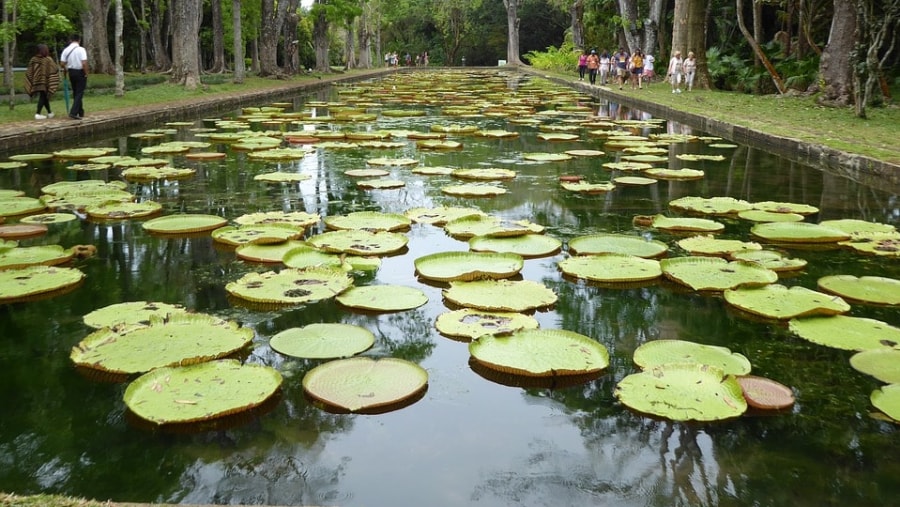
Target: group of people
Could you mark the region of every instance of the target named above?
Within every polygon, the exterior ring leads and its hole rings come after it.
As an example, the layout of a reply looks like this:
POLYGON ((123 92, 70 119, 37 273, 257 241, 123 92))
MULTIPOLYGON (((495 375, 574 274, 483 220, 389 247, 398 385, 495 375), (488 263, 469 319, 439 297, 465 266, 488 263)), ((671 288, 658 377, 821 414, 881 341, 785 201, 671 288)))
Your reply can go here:
MULTIPOLYGON (((600 85, 604 86, 610 83, 618 83, 620 91, 629 83, 632 89, 642 89, 644 84, 652 81, 655 76, 655 58, 650 54, 644 54, 639 48, 630 54, 620 47, 617 52, 611 55, 605 50, 598 54, 595 49, 585 50, 579 55, 578 64, 579 80, 584 81, 586 75, 591 85, 596 85, 599 75, 600 85)), ((666 76, 672 84, 673 93, 680 93, 682 80, 688 91, 692 90, 696 66, 696 62, 693 52, 689 52, 687 59, 682 59, 680 51, 676 51, 669 63, 666 76)))
MULTIPOLYGON (((400 63, 400 58, 397 52, 387 52, 384 57, 385 65, 392 67, 398 67, 400 63)), ((415 66, 427 66, 429 63, 429 59, 428 52, 423 52, 415 56, 415 66)), ((407 52, 404 56, 404 62, 405 66, 413 66, 413 58, 411 54, 407 52)))
POLYGON ((37 109, 34 118, 39 121, 54 117, 50 104, 50 98, 58 91, 60 80, 60 66, 64 74, 63 79, 68 79, 72 86, 73 102, 68 111, 69 119, 80 120, 84 117, 83 98, 87 86, 88 64, 87 51, 80 44, 80 36, 74 34, 70 39, 69 45, 63 50, 58 60, 51 56, 47 44, 37 44, 35 54, 29 61, 25 74, 25 91, 31 97, 38 96, 37 109), (46 114, 41 113, 46 108, 46 114))

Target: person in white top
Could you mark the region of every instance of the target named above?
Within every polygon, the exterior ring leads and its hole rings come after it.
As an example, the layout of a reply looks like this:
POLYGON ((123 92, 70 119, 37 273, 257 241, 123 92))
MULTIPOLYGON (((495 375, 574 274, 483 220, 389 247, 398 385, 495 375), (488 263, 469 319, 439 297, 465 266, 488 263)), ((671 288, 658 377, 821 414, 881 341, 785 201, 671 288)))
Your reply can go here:
POLYGON ((77 120, 82 119, 84 115, 83 100, 84 93, 87 85, 88 67, 88 59, 86 50, 80 44, 80 36, 74 33, 70 38, 70 43, 63 51, 60 57, 60 63, 63 67, 71 83, 73 92, 73 103, 69 111, 69 118, 77 120))
POLYGON ((687 91, 691 91, 693 87, 696 69, 696 61, 694 53, 691 51, 689 51, 687 57, 683 62, 684 78, 687 91))
POLYGON ((667 72, 667 76, 670 80, 672 88, 672 93, 681 93, 680 85, 681 85, 683 69, 683 62, 680 50, 676 50, 673 56, 670 60, 667 72))

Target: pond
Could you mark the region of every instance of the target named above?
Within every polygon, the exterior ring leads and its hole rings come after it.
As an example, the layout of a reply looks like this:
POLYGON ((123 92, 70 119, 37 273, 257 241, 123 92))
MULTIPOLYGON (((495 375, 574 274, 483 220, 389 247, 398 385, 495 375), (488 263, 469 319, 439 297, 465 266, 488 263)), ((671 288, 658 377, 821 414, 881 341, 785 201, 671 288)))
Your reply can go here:
MULTIPOLYGON (((884 384, 850 367, 851 352, 816 345, 792 334, 786 326, 733 310, 719 294, 698 293, 668 281, 613 287, 563 276, 558 267, 572 238, 597 233, 637 234, 667 243, 670 257, 687 255, 676 243, 682 236, 633 225, 635 215, 678 215, 667 203, 688 196, 798 203, 819 209, 806 222, 850 218, 896 225, 900 219, 896 195, 749 147, 709 138, 687 126, 588 97, 524 74, 460 72, 430 74, 431 87, 421 91, 421 74, 337 86, 277 107, 313 114, 283 122, 255 119, 235 128, 207 118, 162 127, 162 137, 127 134, 86 143, 121 155, 170 158, 172 166, 197 170, 188 180, 127 183, 139 201, 159 201, 165 213, 208 213, 229 219, 260 211, 304 211, 326 217, 364 211, 402 213, 414 207, 471 206, 493 216, 536 223, 565 246, 557 254, 525 259, 520 278, 541 283, 557 293, 557 304, 532 312, 542 329, 565 329, 591 338, 609 350, 610 365, 599 377, 574 385, 515 387, 492 380, 470 365, 468 343, 439 334, 434 320, 453 307, 441 297, 445 284, 419 279, 413 261, 430 253, 468 250, 468 244, 434 225, 415 222, 407 232, 407 250, 383 258, 378 271, 354 272, 355 285, 395 284, 421 289, 429 302, 412 310, 387 313, 353 311, 331 300, 260 310, 229 297, 225 284, 272 267, 244 261, 208 234, 171 238, 148 233, 138 220, 77 220, 49 227, 48 234, 19 244, 96 245, 96 256, 72 262, 87 278, 76 290, 49 299, 0 305, 0 490, 20 494, 51 493, 128 502, 357 506, 562 505, 670 506, 675 505, 890 505, 900 494, 900 441, 895 424, 874 416, 869 394, 884 384), (253 348, 240 359, 277 368, 284 378, 278 403, 269 411, 232 428, 190 433, 153 432, 132 423, 122 398, 127 384, 100 382, 79 373, 70 361, 70 350, 91 332, 81 318, 91 311, 124 301, 166 302, 238 322, 254 331, 253 348), (788 410, 769 415, 756 413, 720 422, 674 422, 633 412, 613 395, 618 382, 639 370, 631 359, 637 346, 657 339, 678 339, 726 347, 749 358, 754 373, 791 387, 797 402, 788 410), (305 373, 323 362, 286 357, 269 347, 269 339, 281 331, 320 322, 356 324, 375 333, 375 344, 363 356, 402 358, 424 367, 429 376, 425 396, 404 408, 376 415, 337 414, 310 404, 301 385, 305 373), (636 174, 602 167, 628 155, 579 122, 597 115, 632 134, 690 135, 665 145, 661 167, 702 169, 702 179, 670 180, 585 195, 560 188, 560 175, 580 175, 594 184, 636 174), (315 147, 302 159, 270 162, 207 136, 226 127, 233 129, 311 131, 391 131, 398 147, 376 149, 335 144, 315 147), (448 175, 417 175, 410 166, 384 166, 402 188, 366 190, 344 171, 366 168, 378 158, 415 158, 418 167, 501 168, 516 170, 516 178, 497 183, 507 193, 491 197, 454 197, 441 189, 460 181, 448 175), (462 150, 421 150, 408 134, 452 123, 517 133, 516 138, 450 134, 462 150), (209 142, 225 159, 199 162, 180 155, 146 155, 142 149, 172 140, 209 142), (522 154, 560 152, 595 149, 606 154, 553 162, 528 161, 522 154), (308 175, 303 182, 271 184, 253 178, 274 170, 308 175), (576 134, 576 141, 547 141, 538 136, 548 132, 576 134), (334 120, 350 106, 362 115, 352 122, 334 120), (698 161, 682 161, 678 154, 706 155, 698 161)), ((816 290, 820 277, 838 274, 900 278, 897 259, 862 255, 848 249, 787 248, 790 256, 807 260, 807 267, 777 282, 816 290)), ((120 170, 73 171, 76 161, 56 159, 0 171, 0 187, 39 197, 43 186, 63 180, 121 179, 120 170)), ((900 325, 896 307, 853 304, 849 315, 900 325)), ((715 217, 727 226, 720 238, 748 240, 753 223, 733 217, 715 217)), ((320 220, 305 233, 307 238, 327 230, 320 220)))

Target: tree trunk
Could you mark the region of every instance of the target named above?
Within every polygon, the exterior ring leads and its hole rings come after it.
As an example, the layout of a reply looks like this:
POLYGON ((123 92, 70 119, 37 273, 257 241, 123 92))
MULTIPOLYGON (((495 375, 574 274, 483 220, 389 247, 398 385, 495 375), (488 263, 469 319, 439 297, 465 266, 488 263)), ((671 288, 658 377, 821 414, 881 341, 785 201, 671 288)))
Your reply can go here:
POLYGON ((329 23, 327 19, 325 10, 321 9, 318 13, 314 21, 313 35, 314 41, 316 60, 316 70, 322 72, 330 72, 329 51, 329 44, 328 35, 329 23))
MULTIPOLYGON (((15 39, 13 36, 12 40, 4 40, 4 47, 3 63, 4 67, 4 86, 7 86, 9 90, 9 109, 13 111, 15 104, 15 85, 13 66, 13 56, 15 53, 15 39)), ((3 2, 3 23, 8 26, 16 24, 17 12, 17 3, 3 2)))
POLYGON ((299 67, 299 61, 298 46, 299 42, 298 27, 299 18, 297 12, 299 4, 299 0, 288 0, 288 5, 284 16, 283 29, 283 43, 284 63, 283 67, 286 74, 292 75, 296 74, 299 67))
POLYGON ((756 40, 746 27, 743 14, 743 0, 736 0, 736 8, 739 28, 756 55, 768 71, 779 93, 782 94, 786 91, 783 81, 772 64, 765 55, 756 40))
POLYGON ((148 35, 146 14, 147 12, 145 2, 144 0, 140 0, 140 7, 141 16, 138 17, 133 4, 129 2, 128 8, 131 15, 139 32, 139 68, 141 72, 145 72, 147 65, 147 43, 148 35))
POLYGON ((200 84, 199 45, 199 35, 201 11, 201 0, 172 0, 170 6, 172 13, 173 36, 172 41, 173 72, 172 78, 175 83, 183 85, 188 90, 196 89, 200 84))
POLYGON ((111 4, 111 0, 90 0, 85 3, 85 9, 82 13, 83 33, 83 45, 87 51, 90 64, 90 70, 95 73, 113 74, 115 70, 109 50, 109 41, 107 25, 111 4))
POLYGON ((359 67, 368 69, 372 67, 371 60, 371 33, 369 29, 368 18, 368 9, 366 3, 363 3, 361 13, 359 20, 358 32, 359 46, 359 67))
POLYGON ((278 41, 286 10, 287 2, 278 2, 277 6, 274 0, 263 0, 261 4, 261 17, 260 40, 259 48, 260 54, 260 76, 275 76, 280 74, 281 72, 277 62, 278 50, 278 41))
POLYGON ((687 54, 690 17, 690 4, 692 0, 675 0, 673 19, 673 25, 671 55, 676 51, 681 51, 683 56, 687 54))
POLYGON ((644 24, 644 43, 642 49, 645 54, 657 55, 658 39, 661 25, 662 13, 667 3, 663 0, 650 0, 648 8, 648 16, 644 24))
POLYGON ((345 28, 345 69, 352 69, 357 67, 356 56, 355 41, 354 24, 352 19, 347 20, 345 28))
MULTIPOLYGON (((759 0, 752 0, 753 22, 753 37, 756 42, 764 39, 764 33, 762 23, 762 2, 759 0)), ((755 51, 754 62, 754 66, 759 67, 761 64, 760 52, 755 51)))
POLYGON ((583 18, 584 14, 584 0, 573 0, 570 10, 571 18, 571 27, 574 47, 580 50, 585 49, 584 24, 583 18))
POLYGON ((210 0, 210 12, 211 16, 213 37, 213 46, 212 63, 208 71, 212 73, 223 73, 225 69, 224 30, 222 15, 221 0, 210 0))
POLYGON ((856 60, 853 66, 856 70, 854 80, 856 115, 861 118, 867 118, 866 110, 869 105, 882 102, 884 97, 880 89, 881 70, 889 60, 898 42, 898 24, 900 24, 900 0, 857 0, 857 29, 859 34, 855 54, 856 60))
POLYGON ((711 87, 706 56, 707 26, 708 15, 711 8, 712 0, 689 0, 688 9, 688 20, 687 51, 695 53, 696 64, 694 88, 705 89, 710 89, 711 87))
POLYGON ((233 45, 234 65, 234 69, 233 82, 240 85, 244 82, 245 66, 245 55, 242 31, 241 12, 242 9, 241 0, 232 0, 233 45))
POLYGON ((507 65, 524 65, 520 57, 519 40, 519 33, 520 21, 517 10, 522 0, 503 0, 507 13, 508 34, 507 55, 507 65))
POLYGON ((621 18, 622 18, 623 28, 622 32, 627 44, 626 51, 630 54, 636 50, 642 48, 641 39, 641 33, 637 26, 638 17, 637 4, 636 0, 618 0, 618 4, 621 18))
POLYGON ((163 36, 165 4, 163 0, 151 0, 150 17, 150 39, 155 69, 158 71, 166 71, 170 69, 172 64, 168 54, 168 47, 163 36))
POLYGON ((124 77, 124 52, 123 29, 124 24, 123 13, 123 4, 122 0, 116 0, 115 5, 115 73, 116 77, 115 82, 115 97, 124 97, 125 82, 124 77))
POLYGON ((856 15, 853 0, 834 0, 833 5, 834 11, 828 41, 823 52, 819 67, 820 76, 824 84, 823 95, 819 101, 840 106, 849 105, 853 100, 853 77, 851 56, 856 40, 856 15))

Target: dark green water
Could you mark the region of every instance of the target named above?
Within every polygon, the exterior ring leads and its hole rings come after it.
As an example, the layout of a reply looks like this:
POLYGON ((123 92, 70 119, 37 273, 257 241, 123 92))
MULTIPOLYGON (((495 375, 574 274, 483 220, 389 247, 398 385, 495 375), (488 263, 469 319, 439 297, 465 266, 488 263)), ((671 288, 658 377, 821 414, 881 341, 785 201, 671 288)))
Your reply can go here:
MULTIPOLYGON (((535 315, 542 327, 567 329, 592 337, 610 349, 611 366, 598 380, 562 389, 523 389, 496 384, 471 371, 467 344, 440 336, 432 324, 446 310, 439 287, 417 281, 412 261, 427 253, 468 248, 431 225, 413 225, 406 254, 386 258, 377 273, 357 279, 357 285, 376 283, 409 285, 425 291, 430 302, 412 311, 378 315, 350 313, 329 301, 264 313, 238 306, 227 299, 224 284, 261 267, 246 263, 208 238, 162 239, 145 233, 138 222, 81 221, 52 228, 48 236, 22 243, 96 244, 98 256, 74 264, 88 275, 85 284, 74 292, 48 300, 0 306, 0 490, 24 494, 44 492, 118 501, 193 503, 371 506, 433 505, 480 505, 755 506, 892 505, 900 495, 900 442, 896 426, 870 417, 869 393, 881 384, 849 367, 850 353, 817 346, 790 335, 784 327, 753 321, 728 309, 720 297, 693 295, 666 283, 633 289, 610 289, 564 280, 555 265, 568 254, 527 260, 522 277, 543 283, 558 292, 558 305, 535 315), (286 377, 281 401, 273 411, 232 430, 186 435, 158 434, 136 428, 126 420, 122 385, 96 383, 75 372, 68 353, 89 331, 80 320, 85 313, 110 304, 133 300, 167 301, 237 321, 256 330, 253 349, 246 361, 274 366, 286 377), (631 413, 612 396, 617 381, 636 370, 630 359, 637 345, 659 338, 677 338, 728 347, 749 357, 755 373, 793 387, 798 402, 788 413, 709 424, 668 423, 631 413), (317 362, 285 358, 267 347, 269 338, 282 330, 315 322, 343 322, 361 325, 376 333, 376 346, 364 354, 406 358, 429 370, 429 388, 423 399, 401 410, 374 416, 329 414, 305 401, 300 380, 317 362)), ((255 162, 221 144, 211 148, 228 153, 226 161, 200 164, 175 155, 173 165, 198 169, 192 180, 128 186, 142 200, 158 200, 168 212, 212 213, 231 219, 254 211, 309 211, 325 216, 363 210, 398 212, 417 206, 462 205, 511 219, 527 219, 546 226, 547 233, 564 241, 587 233, 632 231, 632 216, 666 213, 669 200, 690 195, 798 202, 820 207, 811 221, 851 217, 894 224, 900 221, 897 196, 745 147, 717 151, 698 143, 673 145, 671 153, 721 153, 727 160, 676 164, 705 170, 703 180, 619 188, 607 194, 583 196, 559 189, 558 175, 576 173, 601 181, 614 175, 599 166, 622 153, 555 163, 523 163, 521 153, 603 147, 603 140, 581 135, 581 143, 549 143, 535 139, 537 128, 510 126, 504 118, 445 118, 438 104, 419 106, 393 103, 401 97, 371 93, 366 99, 385 102, 384 108, 426 108, 427 118, 384 118, 358 128, 427 130, 432 123, 462 123, 521 132, 517 140, 460 137, 466 149, 447 153, 417 151, 412 142, 400 150, 321 150, 297 162, 255 162), (512 168, 520 173, 503 196, 479 199, 446 197, 439 188, 456 180, 442 176, 419 176, 395 167, 391 175, 408 183, 401 190, 361 191, 343 171, 363 167, 370 157, 413 157, 430 166, 512 168), (312 179, 293 185, 265 185, 252 177, 275 169, 308 173, 312 179)), ((864 257, 849 251, 791 251, 810 262, 803 274, 780 282, 815 289, 817 278, 830 274, 900 277, 897 261, 864 257)), ((0 188, 16 188, 36 197, 41 186, 62 179, 117 177, 112 171, 78 175, 57 161, 0 172, 0 188)), ((120 154, 139 155, 140 148, 153 143, 122 135, 90 144, 116 147, 120 154)), ((854 305, 851 314, 900 325, 898 310, 854 305)), ((493 87, 512 97, 505 80, 460 73, 459 78, 477 90, 493 87)), ((723 237, 746 239, 751 224, 733 219, 723 237)), ((342 100, 335 90, 329 95, 296 98, 295 108, 302 111, 309 100, 342 100)), ((181 127, 170 139, 193 140, 196 135, 181 127)), ((647 235, 672 244, 678 238, 653 231, 647 235)), ((664 124, 663 130, 690 132, 684 125, 664 124)), ((546 124, 561 123, 565 117, 546 117, 546 124)), ((613 108, 620 117, 641 115, 613 108)), ((610 105, 593 105, 605 114, 610 105)))

